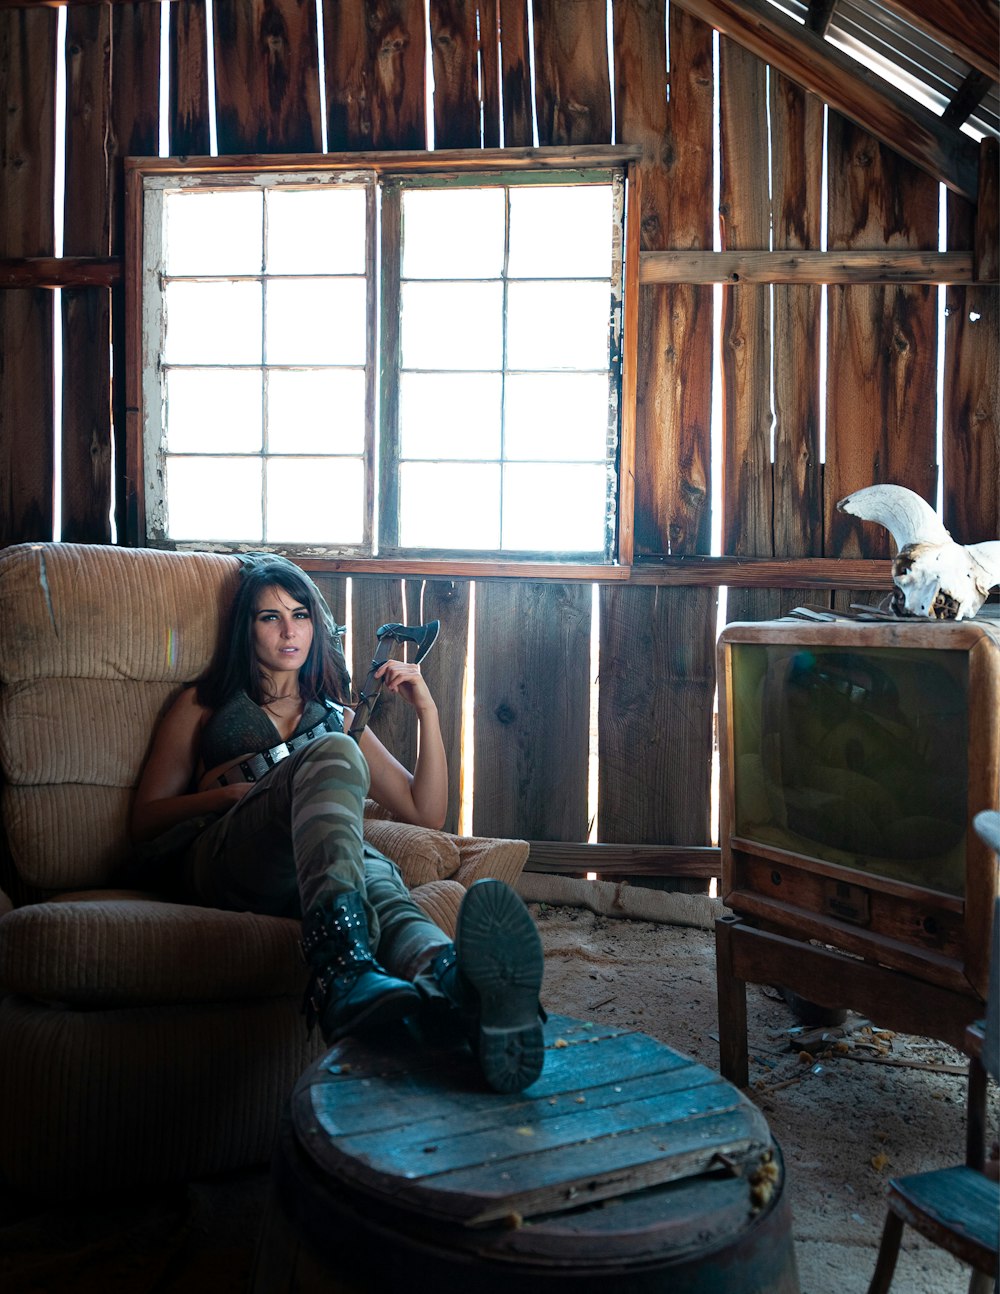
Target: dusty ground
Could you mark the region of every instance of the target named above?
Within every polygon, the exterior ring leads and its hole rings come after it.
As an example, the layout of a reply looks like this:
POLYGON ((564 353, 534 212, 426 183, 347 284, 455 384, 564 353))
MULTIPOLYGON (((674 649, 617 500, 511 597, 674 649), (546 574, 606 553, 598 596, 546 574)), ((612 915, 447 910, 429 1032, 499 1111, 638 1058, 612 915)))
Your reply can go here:
MULTIPOLYGON (((841 1053, 802 1061, 789 1033, 797 1024, 785 1002, 772 989, 749 986, 748 997, 751 1096, 765 1114, 784 1155, 802 1294, 864 1294, 871 1278, 885 1214, 883 1191, 888 1177, 961 1162, 964 1154, 965 1067, 962 1056, 932 1041, 855 1028, 841 1053), (963 1073, 943 1072, 931 1066, 947 1066, 963 1073)), ((709 930, 603 916, 584 909, 532 903, 546 950, 544 1001, 551 1010, 608 1023, 634 1026, 714 1068, 718 1067, 714 937, 709 930)), ((965 1294, 969 1270, 907 1229, 893 1287, 894 1294, 965 1294)), ((996 1091, 992 1091, 991 1126, 996 1128, 996 1091)))
MULTIPOLYGON (((961 1057, 928 1040, 855 1032, 843 1053, 803 1063, 788 1034, 795 1022, 786 1004, 770 990, 750 987, 748 995, 752 1096, 764 1112, 784 1154, 802 1294, 864 1294, 871 1276, 884 1217, 883 1188, 889 1176, 960 1162, 964 1151, 964 1076, 927 1068, 938 1064, 964 1070, 961 1057)), ((111 1201, 91 1201, 69 1208, 39 1206, 0 1189, 0 1290, 17 1294, 246 1294, 269 1182, 266 1168, 111 1201)), ((563 902, 530 902, 546 949, 545 1005, 553 1012, 638 1028, 716 1069, 718 1063, 714 944, 710 921, 719 907, 701 896, 689 899, 691 928, 643 918, 650 890, 627 894, 616 910, 632 911, 633 919, 611 917, 563 902)), ((908 1230, 892 1294, 965 1294, 967 1270, 908 1230)), ((994 1090, 991 1127, 996 1127, 997 1104, 994 1090)))

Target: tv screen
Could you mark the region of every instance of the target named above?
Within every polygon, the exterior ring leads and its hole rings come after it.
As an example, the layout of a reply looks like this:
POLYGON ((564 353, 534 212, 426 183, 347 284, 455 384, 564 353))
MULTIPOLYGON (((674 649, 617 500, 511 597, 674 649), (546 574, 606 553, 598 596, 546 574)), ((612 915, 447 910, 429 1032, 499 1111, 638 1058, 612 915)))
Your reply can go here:
POLYGON ((965 842, 968 819, 968 653, 960 650, 830 647, 809 647, 785 644, 736 643, 732 644, 734 834, 761 844, 961 897, 965 889, 965 842))

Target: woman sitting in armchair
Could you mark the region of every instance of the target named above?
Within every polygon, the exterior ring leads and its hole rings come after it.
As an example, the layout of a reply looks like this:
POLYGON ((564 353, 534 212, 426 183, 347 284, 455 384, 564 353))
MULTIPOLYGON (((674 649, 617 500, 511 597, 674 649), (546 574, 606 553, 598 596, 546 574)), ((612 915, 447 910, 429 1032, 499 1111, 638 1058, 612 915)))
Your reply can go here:
POLYGON ((358 743, 350 737, 349 678, 336 626, 316 585, 292 562, 268 555, 245 560, 229 623, 207 672, 176 699, 159 726, 137 790, 132 816, 132 834, 141 848, 174 859, 182 894, 199 905, 302 918, 302 945, 313 974, 307 1001, 327 1043, 364 1028, 382 1026, 418 1011, 457 1019, 470 1036, 486 1080, 496 1091, 521 1091, 542 1072, 543 1046, 538 997, 543 971, 542 949, 532 919, 514 891, 498 880, 476 881, 463 897, 454 943, 414 902, 396 866, 363 840, 363 806, 368 794, 403 822, 440 829, 447 808, 447 770, 436 705, 418 665, 389 659, 377 673, 383 686, 414 707, 419 729, 419 756, 410 773, 366 727, 358 743))

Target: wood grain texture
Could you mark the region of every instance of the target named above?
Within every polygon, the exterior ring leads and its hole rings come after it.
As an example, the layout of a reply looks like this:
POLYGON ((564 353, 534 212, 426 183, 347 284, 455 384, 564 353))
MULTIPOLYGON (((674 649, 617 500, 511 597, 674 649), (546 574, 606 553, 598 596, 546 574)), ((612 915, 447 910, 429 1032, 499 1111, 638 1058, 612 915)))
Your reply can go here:
MULTIPOLYGON (((935 435, 936 361, 936 298, 928 287, 893 286, 885 287, 834 287, 829 290, 829 362, 824 517, 825 552, 829 555, 889 557, 892 543, 884 527, 851 519, 835 510, 836 501, 854 490, 880 481, 907 486, 933 502, 937 478, 935 435)), ((936 245, 938 190, 930 178, 837 114, 829 114, 829 243, 831 247, 909 246, 923 249, 936 245)))
MULTIPOLYGON (((153 156, 158 152, 159 128, 160 29, 158 8, 148 3, 123 3, 112 6, 112 83, 110 152, 112 253, 122 256, 125 246, 125 203, 123 159, 130 156, 153 156)), ((127 365, 123 362, 112 365, 112 423, 114 430, 115 510, 118 533, 137 543, 133 482, 141 479, 140 469, 128 455, 129 403, 126 396, 127 365)), ((112 289, 112 346, 114 355, 139 354, 138 348, 130 351, 126 344, 125 292, 123 283, 112 289)))
POLYGON ((731 37, 812 92, 838 112, 861 124, 889 147, 955 191, 971 197, 976 193, 978 168, 977 146, 966 136, 943 122, 939 116, 887 81, 866 70, 860 75, 857 61, 800 24, 766 0, 674 0, 686 10, 731 37))
POLYGON ((479 50, 481 69, 482 143, 485 148, 499 147, 501 142, 501 55, 500 51, 499 6, 498 0, 479 0, 478 8, 479 30, 479 50))
MULTIPOLYGON (((600 634, 598 833, 600 841, 628 844, 708 844, 716 591, 601 586, 599 594, 600 634), (686 664, 661 651, 673 633, 684 639, 691 654, 686 664)), ((641 249, 710 249, 712 245, 712 32, 673 5, 669 19, 670 68, 665 63, 666 32, 662 7, 645 0, 630 0, 614 9, 616 120, 620 141, 641 146, 641 249)), ((635 467, 635 553, 682 555, 710 550, 712 288, 679 286, 640 292, 635 467)), ((705 889, 704 882, 679 880, 673 885, 705 889)))
MULTIPOLYGON (((641 284, 672 283, 748 283, 804 285, 907 282, 912 283, 967 283, 976 279, 973 251, 937 252, 883 249, 875 251, 766 251, 762 250, 706 252, 648 251, 640 254, 640 280, 641 284)), ((819 184, 821 136, 815 153, 810 155, 811 171, 819 184)), ((775 177, 779 184, 789 182, 781 167, 775 167, 775 177)), ((791 82, 783 82, 788 91, 804 96, 791 82)), ((823 107, 810 95, 817 116, 823 107)))
MULTIPOLYGON (((723 488, 723 551, 738 555, 771 556, 774 552, 772 520, 774 507, 772 466, 770 293, 768 287, 740 284, 722 288, 723 488)), ((766 65, 740 46, 725 38, 720 41, 720 210, 722 245, 725 250, 764 246, 771 236, 770 174, 767 168, 769 120, 766 65)), ((735 590, 729 597, 727 617, 736 620, 768 618, 777 612, 777 597, 765 591, 735 590)))
MULTIPOLYGON (((61 480, 62 538, 67 541, 106 543, 111 541, 112 456, 111 371, 108 362, 111 334, 111 299, 107 290, 64 290, 61 306, 63 380, 60 395, 62 410, 61 480)), ((68 256, 108 257, 111 247, 111 160, 107 145, 111 112, 111 11, 107 6, 69 9, 66 33, 66 142, 64 224, 64 253, 68 256)))
POLYGON ((112 253, 120 256, 124 250, 124 191, 122 159, 129 156, 154 156, 158 153, 159 135, 160 28, 158 7, 147 3, 122 3, 112 6, 112 71, 110 136, 107 146, 110 153, 112 253))
POLYGON ((535 102, 539 144, 611 143, 611 98, 606 31, 606 7, 602 0, 534 0, 534 46, 535 102))
POLYGON ((883 0, 884 6, 950 49, 966 62, 986 73, 994 81, 1000 79, 1000 10, 995 0, 883 0))
POLYGON ((169 140, 171 153, 175 155, 206 155, 210 147, 209 102, 208 86, 206 0, 172 0, 169 13, 170 69, 169 140))
POLYGON ((429 0, 430 36, 434 82, 434 148, 473 147, 480 145, 480 103, 478 69, 479 39, 477 28, 477 7, 473 0, 429 0))
POLYGON ((530 41, 526 0, 498 0, 500 40, 500 70, 503 106, 504 147, 530 147, 533 142, 533 111, 530 74, 530 41))
MULTIPOLYGON (((639 314, 639 353, 644 362, 637 377, 635 553, 678 555, 709 551, 711 534, 710 491, 711 470, 712 292, 710 288, 677 286, 665 291, 642 291, 639 314)), ((621 94, 619 101, 620 134, 627 141, 635 131, 639 142, 661 133, 654 160, 643 172, 642 246, 649 248, 710 248, 712 244, 712 32, 674 6, 670 12, 671 69, 667 104, 667 85, 650 80, 621 94)), ((635 8, 632 47, 640 39, 655 41, 661 29, 656 11, 635 8)), ((616 49, 616 62, 625 55, 616 49)))
POLYGON ((332 151, 364 149, 420 149, 426 147, 424 66, 425 52, 424 10, 419 0, 323 0, 326 52, 325 65, 329 147, 332 151))
POLYGON ((62 292, 62 345, 61 538, 66 542, 111 543, 112 430, 110 373, 107 364, 111 338, 111 300, 109 291, 97 289, 71 289, 62 292))
MULTIPOLYGON (((820 317, 822 294, 818 285, 773 286, 774 453, 773 458, 773 552, 780 557, 817 556, 822 553, 822 470, 820 440, 820 317)), ((823 105, 817 98, 774 70, 770 80, 770 102, 773 204, 773 239, 775 247, 807 255, 821 244, 823 105)), ((781 615, 797 604, 809 600, 805 588, 778 593, 771 614, 781 615)))
POLYGON ((316 0, 213 0, 218 147, 221 153, 263 152, 284 153, 322 150, 315 7, 316 0))
MULTIPOLYGON (((372 577, 352 580, 351 595, 352 658, 351 669, 355 698, 364 684, 377 647, 376 629, 385 623, 404 623, 403 583, 398 579, 372 577)), ((369 721, 369 727, 392 754, 408 769, 413 769, 416 757, 416 721, 411 706, 383 689, 369 721)), ((403 658, 402 653, 397 651, 396 658, 403 658)))
POLYGON ((462 766, 462 744, 465 715, 471 596, 471 585, 468 581, 439 580, 423 582, 419 604, 407 607, 411 622, 427 623, 437 618, 441 625, 439 636, 431 652, 421 664, 421 670, 437 702, 442 736, 448 762, 448 811, 444 829, 457 833, 463 792, 473 773, 462 766))
POLYGON ((598 812, 599 839, 618 843, 698 845, 710 843, 710 800, 712 707, 715 684, 715 591, 639 590, 601 589, 599 727, 601 737, 598 812))
MULTIPOLYGON (((997 374, 1000 370, 1000 290, 986 287, 950 287, 946 294, 943 444, 943 521, 958 542, 969 543, 1000 537, 1000 409, 998 405, 997 374)), ((964 200, 948 194, 947 223, 949 245, 967 244, 977 219, 977 210, 964 200)))
POLYGON ((111 9, 104 6, 71 7, 67 12, 66 45, 66 78, 64 256, 108 257, 111 250, 111 158, 108 147, 111 111, 111 9))
POLYGON ((17 10, 0 14, 0 82, 3 86, 4 110, 0 130, 0 254, 11 257, 52 255, 54 249, 53 198, 54 189, 56 12, 17 10))
POLYGON ((980 143, 979 185, 973 246, 974 250, 974 277, 977 282, 996 282, 1000 276, 1000 141, 993 137, 986 137, 980 143))
MULTIPOLYGON (((0 544, 53 538, 52 296, 47 292, 31 289, 0 293, 0 544)), ((0 83, 4 88, 4 111, 0 127, 0 252, 8 256, 52 255, 53 246, 54 107, 57 14, 50 10, 0 12, 0 83)))
POLYGON ((587 839, 587 796, 590 665, 591 589, 585 585, 550 585, 526 582, 477 584, 475 620, 475 790, 473 804, 473 831, 477 834, 557 840, 587 839))
POLYGON ((52 354, 52 294, 41 290, 0 293, 0 546, 34 540, 47 541, 53 537, 52 483, 54 470, 53 453, 52 354))

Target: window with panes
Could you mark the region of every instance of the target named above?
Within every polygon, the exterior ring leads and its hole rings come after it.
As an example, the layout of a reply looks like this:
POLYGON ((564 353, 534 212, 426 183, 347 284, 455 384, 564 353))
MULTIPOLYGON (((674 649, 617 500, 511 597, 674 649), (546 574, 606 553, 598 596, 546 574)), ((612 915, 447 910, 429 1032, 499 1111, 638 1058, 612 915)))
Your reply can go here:
POLYGON ((602 560, 614 558, 620 445, 625 185, 623 165, 458 173, 420 168, 191 173, 161 167, 141 176, 142 543, 177 547, 271 548, 297 556, 454 556, 602 560))

